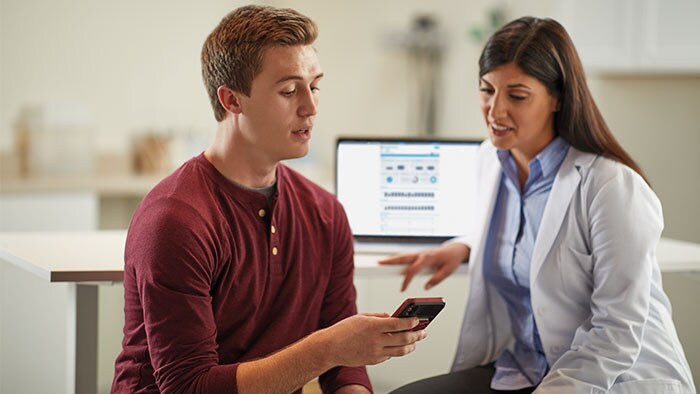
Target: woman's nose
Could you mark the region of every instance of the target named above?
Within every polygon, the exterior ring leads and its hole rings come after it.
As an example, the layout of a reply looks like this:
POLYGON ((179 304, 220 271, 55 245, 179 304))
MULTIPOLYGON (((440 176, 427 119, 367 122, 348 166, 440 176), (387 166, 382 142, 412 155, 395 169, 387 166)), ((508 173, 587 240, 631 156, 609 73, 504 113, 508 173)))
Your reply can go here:
POLYGON ((497 120, 505 118, 507 114, 507 108, 500 95, 494 95, 491 99, 489 110, 489 117, 493 120, 497 120))

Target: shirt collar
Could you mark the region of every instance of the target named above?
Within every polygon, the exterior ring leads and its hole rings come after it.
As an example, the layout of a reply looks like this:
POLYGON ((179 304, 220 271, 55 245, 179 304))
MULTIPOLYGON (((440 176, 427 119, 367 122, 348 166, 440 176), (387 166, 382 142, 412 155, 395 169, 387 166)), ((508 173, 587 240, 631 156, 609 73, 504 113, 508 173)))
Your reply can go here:
MULTIPOLYGON (((539 153, 535 157, 530 164, 530 168, 539 166, 544 177, 550 176, 557 171, 560 165, 563 161, 568 151, 569 145, 559 136, 557 136, 539 153)), ((504 168, 508 168, 507 164, 511 158, 511 154, 509 150, 498 149, 497 153, 499 160, 504 168)))
POLYGON ((539 153, 535 158, 539 163, 544 177, 549 177, 558 171, 559 167, 563 161, 568 151, 568 144, 558 135, 554 140, 539 153))

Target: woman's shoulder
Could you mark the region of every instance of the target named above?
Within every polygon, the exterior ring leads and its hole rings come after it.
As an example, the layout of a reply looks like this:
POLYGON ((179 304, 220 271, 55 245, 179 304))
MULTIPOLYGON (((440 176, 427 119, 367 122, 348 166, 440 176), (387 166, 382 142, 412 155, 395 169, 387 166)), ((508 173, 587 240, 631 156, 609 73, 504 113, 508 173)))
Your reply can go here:
POLYGON ((624 164, 616 160, 597 154, 580 151, 574 147, 570 147, 570 154, 574 167, 580 174, 584 181, 593 181, 597 184, 601 185, 615 180, 620 181, 647 184, 644 180, 636 171, 624 164))

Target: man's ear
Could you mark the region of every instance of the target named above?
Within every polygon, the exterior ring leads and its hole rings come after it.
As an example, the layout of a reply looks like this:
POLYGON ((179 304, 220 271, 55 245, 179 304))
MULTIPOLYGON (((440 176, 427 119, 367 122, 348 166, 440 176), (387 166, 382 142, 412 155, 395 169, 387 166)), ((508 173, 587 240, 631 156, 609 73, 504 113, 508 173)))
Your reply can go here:
POLYGON ((233 90, 223 85, 217 88, 217 93, 218 99, 223 108, 229 112, 236 114, 240 114, 242 111, 242 107, 240 99, 240 93, 233 90))

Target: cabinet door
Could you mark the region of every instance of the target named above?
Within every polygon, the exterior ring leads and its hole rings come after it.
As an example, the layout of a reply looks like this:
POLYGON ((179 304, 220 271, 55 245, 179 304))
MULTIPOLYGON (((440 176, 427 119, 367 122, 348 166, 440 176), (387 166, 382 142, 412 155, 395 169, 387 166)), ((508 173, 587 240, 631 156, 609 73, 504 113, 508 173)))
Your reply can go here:
POLYGON ((587 72, 622 70, 634 67, 635 61, 635 14, 638 10, 634 0, 591 0, 587 1, 567 0, 562 0, 555 3, 555 16, 569 32, 585 67, 587 72))
POLYGON ((697 20, 700 16, 700 0, 645 0, 640 28, 642 41, 640 56, 640 62, 643 68, 653 70, 688 72, 700 72, 700 24, 697 20))
POLYGON ((559 0, 554 5, 555 16, 569 32, 575 44, 587 71, 595 73, 670 73, 675 72, 700 73, 700 24, 697 19, 700 15, 700 0, 559 0))
POLYGON ((88 231, 97 229, 98 221, 98 197, 96 193, 87 191, 83 192, 32 192, 0 193, 0 231, 88 231))

